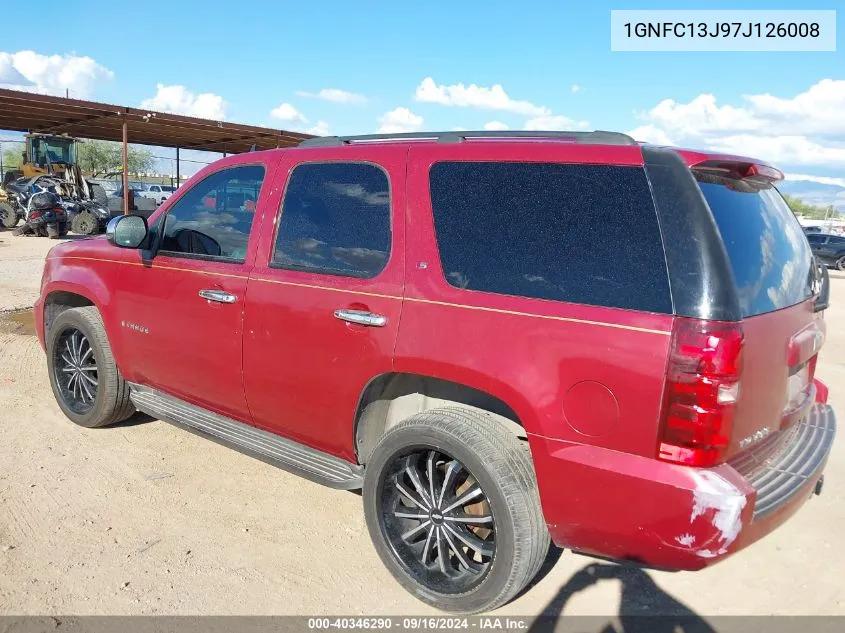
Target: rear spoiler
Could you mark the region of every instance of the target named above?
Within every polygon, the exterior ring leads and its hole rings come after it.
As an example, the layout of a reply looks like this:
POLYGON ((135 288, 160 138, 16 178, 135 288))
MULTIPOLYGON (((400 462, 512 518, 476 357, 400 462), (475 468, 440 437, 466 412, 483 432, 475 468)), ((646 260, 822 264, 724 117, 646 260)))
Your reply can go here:
POLYGON ((768 164, 761 162, 754 162, 742 159, 727 158, 723 159, 711 159, 691 164, 690 169, 727 172, 745 180, 769 183, 779 182, 785 178, 783 172, 768 164))

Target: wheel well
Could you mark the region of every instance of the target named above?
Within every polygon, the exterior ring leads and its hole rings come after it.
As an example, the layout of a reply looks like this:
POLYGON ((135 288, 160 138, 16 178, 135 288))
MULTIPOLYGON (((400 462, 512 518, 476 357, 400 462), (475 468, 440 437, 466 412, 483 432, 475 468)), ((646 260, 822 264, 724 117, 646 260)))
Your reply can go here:
POLYGON ((44 323, 45 337, 52 323, 60 313, 68 309, 87 306, 94 306, 93 302, 84 296, 69 292, 63 291, 57 291, 49 294, 45 300, 44 315, 44 323))
POLYGON ((411 415, 438 407, 459 405, 485 412, 493 423, 500 424, 520 438, 528 438, 525 429, 513 410, 502 400, 483 391, 452 381, 417 374, 389 373, 377 377, 370 381, 361 396, 355 415, 355 449, 360 463, 366 463, 377 443, 386 431, 411 415))

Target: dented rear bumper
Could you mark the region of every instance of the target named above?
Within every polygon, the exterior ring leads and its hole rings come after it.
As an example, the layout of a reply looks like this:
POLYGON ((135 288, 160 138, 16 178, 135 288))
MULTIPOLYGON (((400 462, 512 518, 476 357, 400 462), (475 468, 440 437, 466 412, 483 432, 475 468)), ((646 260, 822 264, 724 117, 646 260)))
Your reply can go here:
POLYGON ((649 566, 674 570, 696 570, 716 562, 765 536, 792 516, 814 492, 824 470, 835 432, 835 415, 827 404, 816 404, 810 414, 767 446, 742 455, 740 459, 709 469, 692 468, 590 446, 574 445, 537 436, 529 436, 545 516, 553 541, 560 546, 601 556, 633 561, 649 566))

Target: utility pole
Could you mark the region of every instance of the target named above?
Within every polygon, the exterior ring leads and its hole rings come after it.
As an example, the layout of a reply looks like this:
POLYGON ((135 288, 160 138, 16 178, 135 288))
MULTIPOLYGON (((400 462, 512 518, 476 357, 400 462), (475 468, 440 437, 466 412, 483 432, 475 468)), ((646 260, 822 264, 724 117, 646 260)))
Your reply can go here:
POLYGON ((128 127, 126 117, 124 116, 122 127, 122 156, 123 178, 123 205, 124 215, 129 215, 130 211, 129 204, 129 193, 128 170, 128 127))

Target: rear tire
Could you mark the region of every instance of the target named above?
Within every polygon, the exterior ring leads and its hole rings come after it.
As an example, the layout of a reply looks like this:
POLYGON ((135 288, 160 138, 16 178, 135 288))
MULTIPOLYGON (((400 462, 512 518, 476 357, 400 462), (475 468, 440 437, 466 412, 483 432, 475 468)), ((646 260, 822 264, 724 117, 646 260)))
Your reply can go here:
POLYGON ((473 613, 494 609, 516 596, 534 577, 544 561, 550 542, 539 500, 529 448, 512 433, 481 412, 456 406, 427 411, 410 417, 385 434, 368 460, 363 489, 364 511, 369 532, 380 558, 397 581, 418 599, 446 612, 473 613))
POLYGON ((843 257, 838 258, 835 263, 834 265, 837 271, 845 271, 845 256, 841 256, 843 257))
POLYGON ((77 213, 73 218, 71 222, 71 230, 75 233, 83 235, 93 235, 98 232, 99 222, 97 218, 88 210, 84 210, 77 213))
POLYGON ((47 359, 50 383, 57 402, 63 413, 74 423, 87 428, 102 427, 125 420, 134 413, 135 408, 129 397, 129 387, 117 368, 110 348, 101 316, 96 307, 87 306, 65 310, 53 321, 47 334, 47 359))
POLYGON ((19 221, 19 217, 14 207, 7 202, 0 202, 0 225, 7 229, 12 229, 16 227, 19 221))

